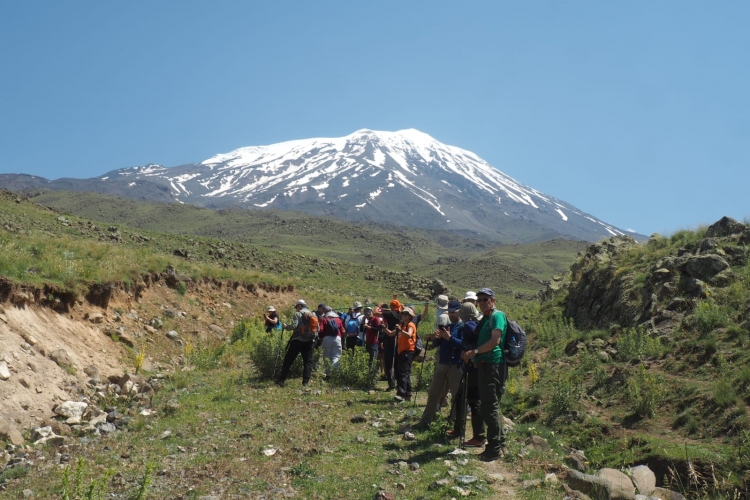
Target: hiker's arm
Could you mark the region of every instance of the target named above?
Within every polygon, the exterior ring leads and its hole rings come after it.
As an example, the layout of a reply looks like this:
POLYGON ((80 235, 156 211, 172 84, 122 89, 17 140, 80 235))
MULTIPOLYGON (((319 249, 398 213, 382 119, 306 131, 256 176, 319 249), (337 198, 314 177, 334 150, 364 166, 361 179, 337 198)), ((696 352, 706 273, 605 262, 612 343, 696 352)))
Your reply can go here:
POLYGON ((285 330, 290 330, 292 331, 296 329, 299 324, 301 316, 300 312, 295 312, 294 316, 293 316, 291 324, 286 325, 285 330))
POLYGON ((498 329, 494 329, 489 340, 476 348, 476 352, 475 354, 475 350, 470 350, 465 352, 462 357, 465 361, 469 361, 476 354, 481 354, 492 351, 499 344, 502 337, 502 330, 498 329))
POLYGON ((429 307, 429 299, 425 304, 424 310, 423 311, 421 315, 422 318, 426 317, 427 313, 428 315, 429 307))
POLYGON ((463 329, 459 328, 456 331, 457 335, 455 336, 451 336, 449 340, 451 342, 452 348, 456 349, 461 350, 463 346, 462 330, 463 329))

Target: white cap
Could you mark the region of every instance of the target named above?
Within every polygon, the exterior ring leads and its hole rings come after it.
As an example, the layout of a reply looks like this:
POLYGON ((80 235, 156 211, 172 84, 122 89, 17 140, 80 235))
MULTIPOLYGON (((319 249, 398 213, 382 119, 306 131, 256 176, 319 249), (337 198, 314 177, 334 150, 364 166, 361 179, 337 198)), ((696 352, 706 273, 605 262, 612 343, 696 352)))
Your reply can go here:
POLYGON ((473 291, 467 291, 463 300, 465 301, 468 300, 472 300, 476 301, 477 300, 477 296, 475 292, 473 291))
POLYGON ((307 305, 305 300, 304 299, 300 299, 296 302, 295 306, 296 306, 300 305, 305 306, 307 305))
POLYGON ((446 314, 442 314, 437 317, 437 325, 440 326, 447 326, 450 324, 450 320, 448 315, 446 314))

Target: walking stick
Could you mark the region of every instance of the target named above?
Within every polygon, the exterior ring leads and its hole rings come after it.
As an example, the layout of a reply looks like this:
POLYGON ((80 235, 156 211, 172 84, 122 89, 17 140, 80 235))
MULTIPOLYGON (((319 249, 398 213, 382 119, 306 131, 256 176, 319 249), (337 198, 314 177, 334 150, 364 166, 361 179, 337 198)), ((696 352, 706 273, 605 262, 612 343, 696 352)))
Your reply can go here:
MULTIPOLYGON (((456 410, 456 419, 455 426, 458 430, 459 446, 460 450, 464 448, 465 436, 467 413, 466 409, 467 405, 468 377, 468 371, 462 368, 462 375, 459 384, 458 393, 455 398, 453 398, 449 415, 453 414, 453 411, 456 410), (458 412, 457 405, 461 410, 458 412)), ((450 422, 449 420, 446 424, 446 432, 450 422)))

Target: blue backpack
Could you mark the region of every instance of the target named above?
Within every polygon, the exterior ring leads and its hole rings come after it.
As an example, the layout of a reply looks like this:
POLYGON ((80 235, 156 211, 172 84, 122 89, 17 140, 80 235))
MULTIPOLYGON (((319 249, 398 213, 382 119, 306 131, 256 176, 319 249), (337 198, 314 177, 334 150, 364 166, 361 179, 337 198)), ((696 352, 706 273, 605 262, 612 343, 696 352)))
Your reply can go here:
POLYGON ((504 359, 507 366, 511 367, 515 367, 519 366, 525 353, 527 341, 525 331, 514 321, 507 318, 507 328, 503 347, 504 359))
POLYGON ((357 317, 351 316, 346 322, 345 328, 348 336, 353 336, 353 334, 359 334, 360 328, 360 323, 357 317))

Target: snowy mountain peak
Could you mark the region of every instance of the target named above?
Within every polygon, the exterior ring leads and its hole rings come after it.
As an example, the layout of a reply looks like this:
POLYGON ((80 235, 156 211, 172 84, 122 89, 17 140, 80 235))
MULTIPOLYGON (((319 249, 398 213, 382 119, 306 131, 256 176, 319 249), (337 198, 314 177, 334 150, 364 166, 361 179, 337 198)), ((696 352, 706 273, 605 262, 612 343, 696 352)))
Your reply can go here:
POLYGON ((197 164, 171 168, 154 165, 116 171, 117 175, 131 178, 145 178, 168 187, 176 201, 209 206, 241 205, 253 208, 272 208, 301 210, 313 214, 328 214, 355 220, 387 220, 404 224, 477 232, 511 240, 562 237, 596 240, 609 235, 624 234, 621 230, 584 213, 570 205, 522 184, 493 167, 470 151, 444 144, 415 128, 392 132, 361 129, 343 137, 294 140, 269 145, 244 147, 214 156, 197 164), (518 225, 534 227, 533 231, 519 230, 518 225), (518 238, 527 232, 535 236, 518 238))

